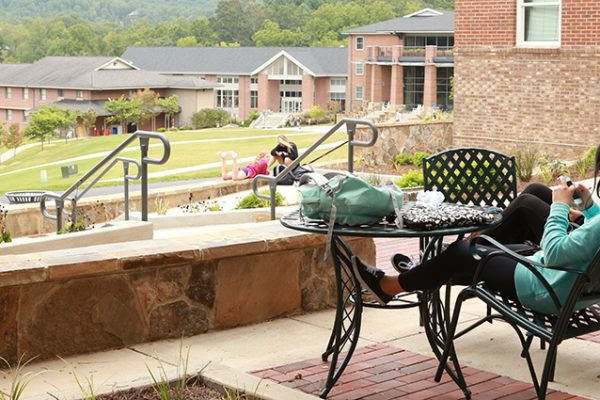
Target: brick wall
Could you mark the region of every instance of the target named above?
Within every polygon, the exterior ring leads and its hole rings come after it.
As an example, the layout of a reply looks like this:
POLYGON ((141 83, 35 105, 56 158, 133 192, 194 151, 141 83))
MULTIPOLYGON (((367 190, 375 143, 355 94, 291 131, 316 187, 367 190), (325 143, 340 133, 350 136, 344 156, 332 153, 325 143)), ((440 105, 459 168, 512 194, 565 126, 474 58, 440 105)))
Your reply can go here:
POLYGON ((537 144, 544 152, 570 158, 578 157, 585 149, 600 143, 600 130, 597 117, 600 104, 600 32, 600 1, 563 0, 561 48, 555 49, 529 49, 516 47, 516 1, 468 0, 457 0, 454 99, 454 144, 458 146, 482 146, 507 151, 526 142, 537 144))

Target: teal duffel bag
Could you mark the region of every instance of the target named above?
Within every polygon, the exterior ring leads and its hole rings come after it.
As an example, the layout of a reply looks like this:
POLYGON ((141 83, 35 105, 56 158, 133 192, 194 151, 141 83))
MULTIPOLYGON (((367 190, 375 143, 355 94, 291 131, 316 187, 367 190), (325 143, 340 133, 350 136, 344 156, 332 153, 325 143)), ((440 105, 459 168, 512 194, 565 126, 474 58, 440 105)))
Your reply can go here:
POLYGON ((335 176, 329 180, 322 175, 315 173, 309 173, 304 175, 298 188, 301 194, 300 209, 302 214, 308 218, 319 219, 349 226, 372 224, 379 222, 383 218, 391 215, 396 217, 396 223, 402 225, 400 210, 403 202, 403 191, 394 185, 383 187, 374 186, 361 178, 350 174, 335 176))

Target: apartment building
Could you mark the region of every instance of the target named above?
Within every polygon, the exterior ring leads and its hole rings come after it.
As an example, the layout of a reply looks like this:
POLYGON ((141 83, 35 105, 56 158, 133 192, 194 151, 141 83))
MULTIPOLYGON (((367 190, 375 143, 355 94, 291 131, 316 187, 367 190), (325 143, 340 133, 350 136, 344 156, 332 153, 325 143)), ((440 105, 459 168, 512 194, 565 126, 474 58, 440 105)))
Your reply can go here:
MULTIPOLYGON (((214 88, 222 86, 214 82, 208 82, 193 76, 168 76, 149 71, 144 71, 117 57, 46 57, 32 64, 0 64, 0 120, 4 123, 26 125, 28 116, 31 111, 48 104, 83 112, 93 109, 98 117, 95 126, 90 133, 99 132, 121 133, 122 129, 121 125, 108 123, 107 118, 111 115, 102 107, 107 99, 133 95, 136 91, 148 88, 156 92, 163 98, 176 94, 179 98, 181 111, 177 117, 179 123, 188 124, 193 113, 203 108, 212 106, 214 88)), ((165 126, 165 116, 160 114, 140 127, 131 124, 125 128, 129 133, 139 128, 154 130, 165 126)), ((77 129, 78 136, 87 134, 80 125, 77 129)))
POLYGON ((397 109, 411 110, 418 106, 452 108, 451 91, 451 83, 454 70, 453 48, 454 44, 454 11, 424 9, 412 14, 389 20, 348 30, 342 33, 348 36, 348 80, 346 96, 347 103, 352 110, 361 109, 367 103, 388 103, 397 109))
POLYGON ((216 89, 211 107, 224 109, 237 118, 243 120, 253 111, 270 110, 274 112, 297 113, 309 110, 314 105, 318 105, 327 111, 331 102, 337 102, 341 110, 345 109, 346 100, 347 48, 326 48, 222 47, 129 47, 121 57, 138 68, 172 76, 195 76, 210 82, 220 83, 222 87, 216 89))
POLYGON ((535 145, 548 154, 579 156, 583 150, 600 143, 600 130, 597 115, 600 106, 600 0, 455 0, 456 16, 455 74, 454 141, 459 146, 480 146, 513 149, 526 143, 535 145))

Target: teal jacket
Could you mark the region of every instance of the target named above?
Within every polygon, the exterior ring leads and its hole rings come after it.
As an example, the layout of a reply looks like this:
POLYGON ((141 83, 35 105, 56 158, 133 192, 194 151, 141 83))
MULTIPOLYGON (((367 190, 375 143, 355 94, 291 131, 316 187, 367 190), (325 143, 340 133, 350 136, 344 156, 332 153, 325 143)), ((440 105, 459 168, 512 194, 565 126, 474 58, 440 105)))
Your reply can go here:
MULTIPOLYGON (((582 271, 586 269, 600 247, 600 207, 595 203, 583 213, 585 217, 585 224, 568 234, 567 230, 569 225, 569 205, 562 203, 552 203, 550 214, 545 225, 541 245, 541 250, 528 258, 550 266, 567 266, 582 271)), ((520 303, 536 311, 548 314, 556 314, 556 309, 549 294, 535 276, 524 265, 518 264, 514 276, 516 290, 520 303)), ((555 291, 561 303, 563 305, 576 278, 575 274, 566 272, 542 268, 537 268, 555 291)), ((584 307, 589 304, 578 304, 577 307, 584 307)))

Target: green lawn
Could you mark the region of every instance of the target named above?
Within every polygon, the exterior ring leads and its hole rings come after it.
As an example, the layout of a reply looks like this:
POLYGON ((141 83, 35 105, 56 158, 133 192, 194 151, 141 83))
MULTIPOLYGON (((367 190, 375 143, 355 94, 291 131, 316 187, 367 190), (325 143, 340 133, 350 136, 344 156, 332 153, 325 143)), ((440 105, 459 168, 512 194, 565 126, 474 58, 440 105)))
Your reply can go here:
MULTIPOLYGON (((16 158, 9 160, 0 167, 0 194, 8 191, 37 189, 58 191, 66 189, 102 159, 103 155, 97 155, 91 158, 46 166, 42 165, 71 158, 111 151, 127 138, 123 135, 72 140, 67 143, 60 141, 44 146, 43 152, 40 146, 35 146, 18 154, 16 158), (64 179, 61 175, 61 165, 77 164, 79 172, 77 176, 64 179), (48 182, 40 183, 40 170, 46 170, 48 182)), ((320 137, 320 133, 298 136, 294 136, 299 131, 291 130, 287 132, 268 130, 237 128, 239 129, 213 129, 188 132, 172 132, 167 134, 171 144, 171 156, 167 164, 156 166, 150 165, 150 172, 162 171, 218 162, 217 151, 234 150, 242 157, 251 157, 262 151, 269 151, 276 143, 275 137, 280 134, 285 134, 301 148, 308 147, 320 137)), ((152 179, 152 181, 170 181, 219 176, 220 172, 218 167, 152 179)), ((136 143, 122 153, 121 156, 139 159, 139 150, 135 150, 136 143)), ((122 168, 118 165, 102 179, 122 178, 122 168)), ((343 147, 326 158, 331 159, 345 158, 347 148, 343 147)), ((339 132, 329 141, 337 141, 346 139, 345 133, 339 132)), ((153 147, 149 154, 154 157, 161 157, 161 149, 153 147)), ((118 185, 118 182, 100 182, 100 185, 118 185)), ((160 142, 151 140, 151 144, 160 142)), ((317 152, 312 159, 322 152, 317 152)))

